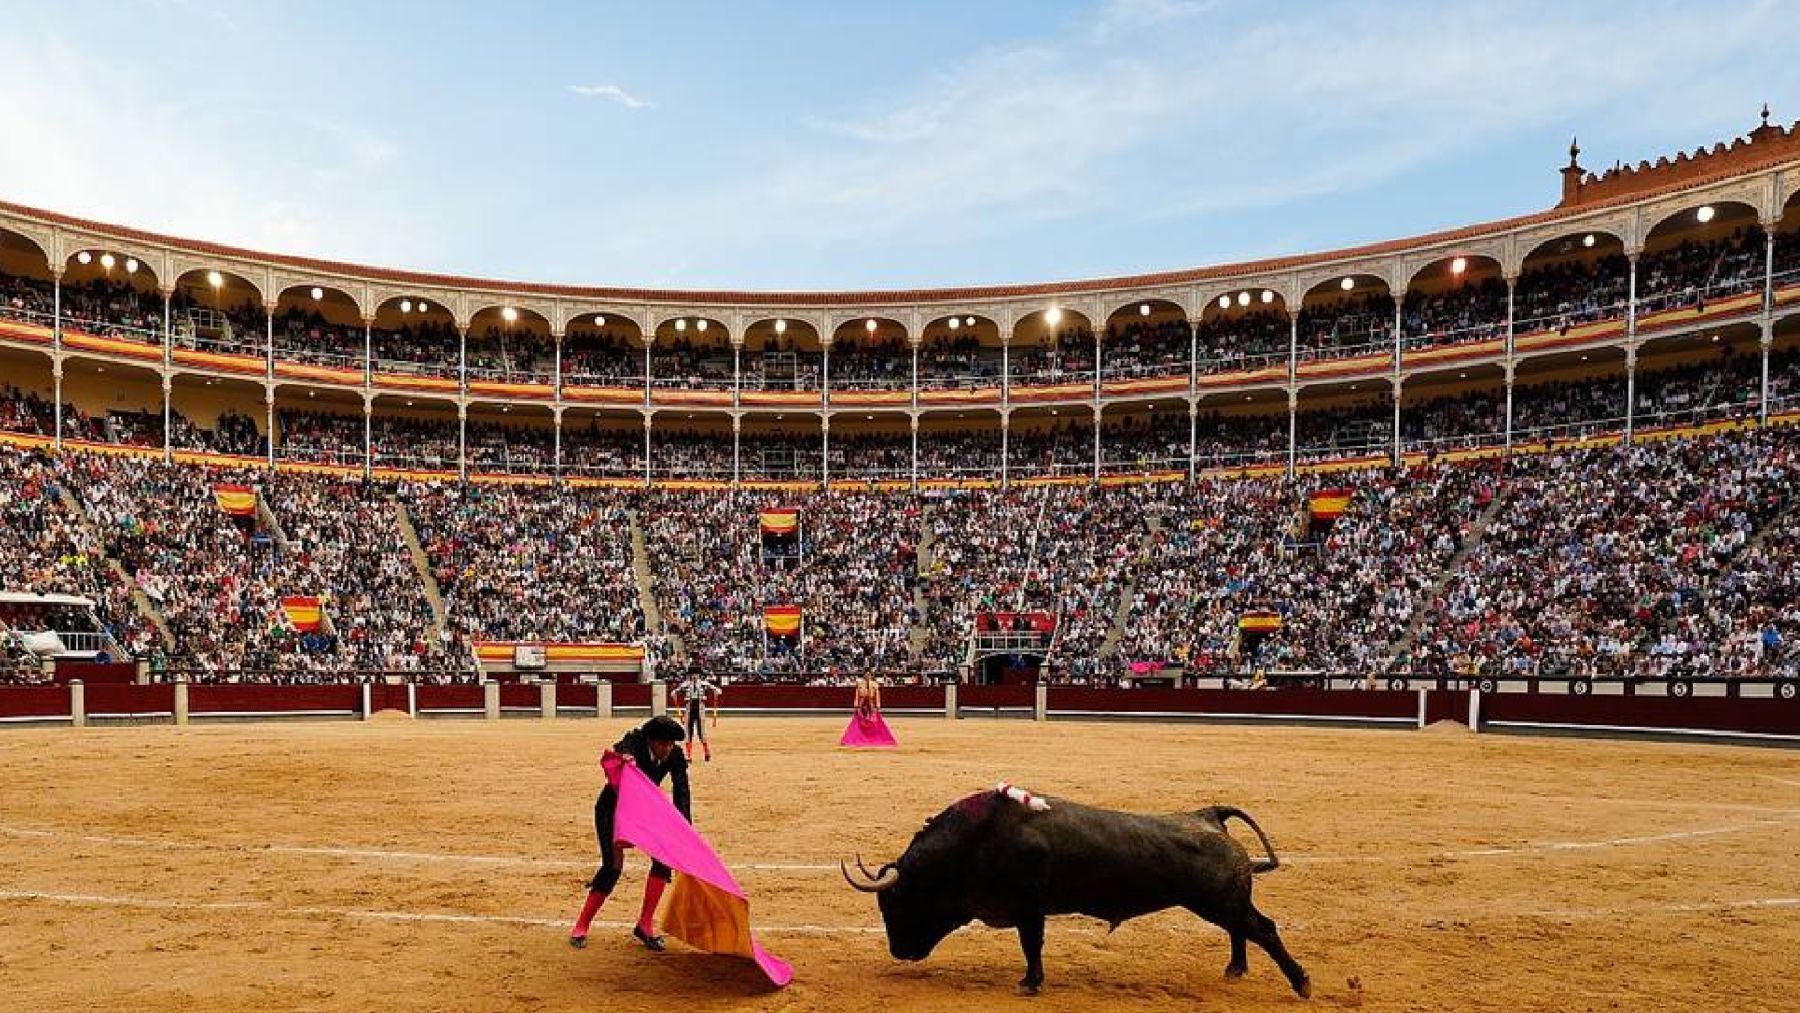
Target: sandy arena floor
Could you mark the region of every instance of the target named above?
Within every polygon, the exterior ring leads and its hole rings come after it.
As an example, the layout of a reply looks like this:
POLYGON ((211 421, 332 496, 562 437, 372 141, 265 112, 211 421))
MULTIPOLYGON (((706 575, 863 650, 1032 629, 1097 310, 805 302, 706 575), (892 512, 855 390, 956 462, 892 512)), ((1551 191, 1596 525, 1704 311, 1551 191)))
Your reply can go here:
POLYGON ((962 795, 1007 777, 1039 791, 1122 808, 1159 811, 1228 800, 1253 812, 1275 840, 1285 867, 1259 879, 1257 898, 1315 981, 1315 1006, 1394 1010, 1800 1010, 1800 756, 1778 750, 1398 732, 897 720, 902 752, 854 755, 833 749, 841 721, 729 718, 717 729, 718 759, 695 772, 698 822, 741 876, 766 944, 797 966, 794 985, 772 993, 747 962, 698 954, 676 943, 661 957, 632 946, 623 927, 635 914, 644 865, 639 855, 585 952, 562 941, 594 857, 590 820, 599 751, 626 722, 377 722, 369 723, 0 731, 0 993, 11 1010, 877 1010, 1300 1009, 1271 962, 1253 948, 1249 977, 1226 983, 1224 934, 1177 912, 1150 917, 1106 936, 1097 922, 1059 918, 1048 930, 1046 992, 1034 1001, 1012 995, 1021 967, 1014 935, 974 926, 953 936, 923 965, 889 959, 872 899, 846 888, 832 865, 842 853, 891 858, 925 817, 962 795))

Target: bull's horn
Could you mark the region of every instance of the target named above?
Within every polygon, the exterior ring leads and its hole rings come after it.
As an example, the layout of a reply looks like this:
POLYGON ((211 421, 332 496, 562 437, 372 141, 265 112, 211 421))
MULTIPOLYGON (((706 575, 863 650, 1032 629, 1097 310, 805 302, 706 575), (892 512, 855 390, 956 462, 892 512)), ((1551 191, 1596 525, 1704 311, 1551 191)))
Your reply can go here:
POLYGON ((877 893, 887 890, 899 880, 900 872, 892 863, 885 864, 878 873, 870 873, 861 861, 859 854, 856 858, 857 869, 866 877, 866 882, 860 882, 850 874, 847 864, 840 859, 840 870, 847 883, 860 892, 869 893, 877 893))

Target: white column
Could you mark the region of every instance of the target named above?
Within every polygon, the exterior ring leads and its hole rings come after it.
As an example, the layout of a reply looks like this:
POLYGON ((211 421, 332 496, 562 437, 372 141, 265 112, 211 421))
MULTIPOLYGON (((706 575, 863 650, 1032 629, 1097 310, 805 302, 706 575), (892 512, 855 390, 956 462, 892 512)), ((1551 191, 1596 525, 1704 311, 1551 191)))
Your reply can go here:
POLYGON ((266 465, 272 471, 275 466, 275 443, 273 436, 275 429, 275 389, 271 383, 265 387, 266 412, 265 425, 265 432, 271 436, 266 442, 266 465))
POLYGON ((1627 399, 1624 434, 1625 440, 1630 440, 1633 432, 1633 420, 1635 408, 1635 354, 1638 302, 1637 282, 1639 254, 1633 252, 1629 257, 1630 272, 1629 277, 1627 330, 1627 399))
POLYGON ((1516 300, 1517 276, 1509 274, 1505 279, 1507 287, 1507 308, 1504 355, 1506 394, 1504 433, 1504 446, 1509 454, 1512 446, 1513 414, 1513 393, 1516 334, 1516 300))
POLYGON ((273 327, 273 318, 276 307, 274 303, 265 302, 266 325, 265 338, 265 359, 266 379, 272 382, 274 374, 273 327))
POLYGON ((829 435, 830 423, 830 417, 828 413, 821 417, 822 447, 821 474, 821 489, 829 490, 829 459, 830 439, 829 435))
POLYGON ((1297 377, 1297 359, 1298 311, 1290 309, 1290 343, 1287 374, 1289 431, 1288 442, 1287 477, 1292 478, 1296 471, 1297 449, 1297 390, 1295 386, 1297 377))
POLYGON ((733 414, 732 419, 732 464, 731 483, 734 489, 738 486, 741 480, 741 415, 733 414))
POLYGON ((459 401, 457 406, 458 422, 458 471, 459 481, 466 482, 467 476, 466 430, 467 426, 467 404, 459 401))
POLYGON ((644 468, 644 488, 649 488, 652 483, 652 438, 653 412, 646 411, 643 418, 644 438, 643 446, 644 468))
POLYGON ((911 406, 916 411, 918 407, 919 395, 919 351, 921 339, 915 338, 909 341, 911 356, 911 371, 910 394, 911 406))
POLYGON ((1395 297, 1393 364, 1393 410, 1392 461, 1395 467, 1399 467, 1404 459, 1401 436, 1401 401, 1402 389, 1403 331, 1404 321, 1403 308, 1404 290, 1395 297))
POLYGON ((86 723, 85 687, 82 680, 70 680, 67 685, 70 698, 70 714, 72 727, 84 727, 86 723))
POLYGON ((53 438, 53 447, 60 451, 63 445, 63 432, 64 428, 62 384, 64 371, 60 354, 53 363, 53 420, 55 431, 53 438))
POLYGON ((163 297, 162 332, 163 356, 165 368, 169 367, 172 363, 172 289, 164 288, 161 293, 163 297))
POLYGON ((1093 466, 1092 481, 1097 484, 1100 478, 1102 461, 1101 434, 1102 408, 1100 404, 1096 403, 1093 408, 1092 416, 1093 432, 1093 466))
POLYGON ((372 344, 372 333, 373 317, 364 317, 364 360, 363 364, 364 384, 365 389, 372 386, 373 363, 372 344))
POLYGON ((958 684, 954 682, 949 682, 944 685, 945 695, 945 718, 953 721, 959 719, 958 696, 958 684))
POLYGON ((173 685, 173 711, 174 721, 177 726, 185 726, 189 723, 190 715, 189 683, 184 675, 177 677, 173 685))
POLYGON ((1010 409, 1003 407, 1001 414, 1002 442, 1002 454, 1000 483, 1003 490, 1009 488, 1010 464, 1009 434, 1010 424, 1010 409))
POLYGON ((162 406, 162 416, 165 429, 165 437, 163 451, 164 464, 172 463, 172 410, 171 397, 172 379, 166 372, 161 378, 162 406))
POLYGON ((1760 353, 1761 353, 1758 422, 1766 426, 1768 419, 1769 373, 1770 355, 1772 343, 1772 314, 1774 302, 1773 277, 1773 265, 1778 221, 1764 224, 1765 234, 1765 274, 1763 290, 1760 353))
POLYGON ((1394 466, 1399 467, 1403 460, 1403 451, 1401 431, 1401 406, 1403 391, 1403 379, 1397 372, 1393 379, 1393 431, 1391 453, 1394 466))
MULTIPOLYGON (((363 403, 364 413, 364 442, 363 446, 364 478, 370 478, 372 471, 372 414, 373 396, 365 395, 363 403)), ((274 434, 270 433, 270 440, 272 446, 274 434)))
POLYGON ((1505 366, 1505 411, 1504 432, 1505 446, 1509 453, 1513 443, 1514 417, 1514 397, 1515 373, 1513 364, 1509 360, 1505 366))
MULTIPOLYGON (((918 492, 919 482, 919 417, 916 411, 909 416, 911 443, 911 488, 914 493, 918 492)), ((916 377, 916 348, 915 350, 915 379, 916 377)), ((915 385, 915 399, 916 397, 916 383, 915 385)))
MULTIPOLYGON (((562 476, 562 441, 564 410, 560 405, 553 407, 553 437, 554 441, 553 456, 553 478, 560 483, 562 476)), ((558 374, 560 378, 560 365, 558 374)))
POLYGON ((1188 483, 1190 487, 1195 483, 1197 475, 1197 432, 1198 400, 1190 400, 1188 405, 1190 421, 1190 438, 1188 454, 1188 483))
POLYGON ((651 704, 652 716, 662 716, 667 713, 668 699, 668 687, 665 681, 659 679, 651 682, 651 704))
POLYGON ((1288 390, 1288 440, 1287 477, 1292 478, 1296 472, 1297 458, 1297 389, 1290 384, 1288 390))
POLYGON ((500 704, 500 685, 495 681, 488 679, 482 682, 484 710, 485 720, 496 721, 501 717, 500 704))
POLYGON ((539 683, 540 697, 540 712, 542 720, 551 720, 556 717, 557 695, 557 684, 555 678, 541 678, 539 683))
POLYGON ((613 686, 611 682, 606 680, 601 680, 596 685, 596 718, 603 720, 610 720, 613 716, 613 686))

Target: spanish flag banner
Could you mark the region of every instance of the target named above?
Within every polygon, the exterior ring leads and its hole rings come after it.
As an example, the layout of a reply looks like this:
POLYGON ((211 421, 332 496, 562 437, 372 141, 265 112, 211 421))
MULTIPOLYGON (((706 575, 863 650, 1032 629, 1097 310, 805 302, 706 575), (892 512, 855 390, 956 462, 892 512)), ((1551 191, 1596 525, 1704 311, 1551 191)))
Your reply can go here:
POLYGON ((1308 501, 1309 514, 1314 521, 1328 521, 1335 520, 1345 512, 1353 495, 1353 490, 1348 488, 1329 488, 1316 490, 1310 494, 1308 501))
POLYGON ((773 508, 760 511, 759 517, 761 532, 766 535, 784 536, 793 534, 797 528, 799 519, 799 511, 793 508, 773 508))
POLYGON ((1282 618, 1279 613, 1267 610, 1252 610, 1241 614, 1238 624, 1240 631, 1256 633, 1267 633, 1279 631, 1282 627, 1282 618))
POLYGON ((766 606, 764 610, 765 629, 770 636, 781 637, 798 637, 800 630, 802 611, 799 606, 766 606))
POLYGON ((255 514, 257 502, 257 492, 247 485, 229 484, 216 484, 214 488, 215 501, 220 511, 233 516, 249 516, 255 514))
POLYGON ((281 600, 281 607, 291 625, 297 630, 303 632, 311 632, 320 628, 322 621, 322 602, 320 596, 283 596, 281 600))

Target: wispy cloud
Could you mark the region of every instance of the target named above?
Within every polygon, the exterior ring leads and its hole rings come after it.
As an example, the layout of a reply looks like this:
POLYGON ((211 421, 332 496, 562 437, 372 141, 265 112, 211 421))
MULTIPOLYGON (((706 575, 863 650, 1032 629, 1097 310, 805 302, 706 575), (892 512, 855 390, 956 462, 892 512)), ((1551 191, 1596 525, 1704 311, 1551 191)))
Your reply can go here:
POLYGON ((567 87, 570 92, 583 97, 608 99, 628 109, 654 108, 654 102, 634 96, 619 85, 608 83, 607 84, 587 85, 572 84, 567 87))

